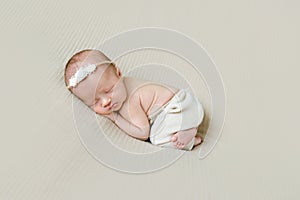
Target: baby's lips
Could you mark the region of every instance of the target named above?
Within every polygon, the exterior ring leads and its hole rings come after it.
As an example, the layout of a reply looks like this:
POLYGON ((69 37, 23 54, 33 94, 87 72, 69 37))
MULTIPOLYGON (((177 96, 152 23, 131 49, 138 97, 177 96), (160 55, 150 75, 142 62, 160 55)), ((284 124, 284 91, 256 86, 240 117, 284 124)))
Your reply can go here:
POLYGON ((108 109, 110 110, 118 105, 118 103, 114 103, 110 106, 109 107, 108 109))

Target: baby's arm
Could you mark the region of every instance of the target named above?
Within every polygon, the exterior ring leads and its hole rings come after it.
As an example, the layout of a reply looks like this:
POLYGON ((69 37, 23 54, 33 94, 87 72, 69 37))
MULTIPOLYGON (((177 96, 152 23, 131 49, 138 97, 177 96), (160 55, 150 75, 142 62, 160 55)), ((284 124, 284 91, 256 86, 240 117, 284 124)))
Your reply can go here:
POLYGON ((149 128, 149 123, 147 120, 147 124, 143 123, 139 123, 143 121, 141 119, 140 122, 134 124, 131 122, 127 120, 121 115, 118 113, 116 113, 115 124, 119 127, 129 135, 135 138, 142 140, 147 140, 149 136, 149 132, 150 126, 149 128))
POLYGON ((122 115, 116 112, 113 112, 110 116, 106 116, 109 118, 120 128, 124 131, 129 135, 135 138, 142 140, 147 140, 149 136, 150 127, 149 122, 147 116, 144 111, 141 107, 140 104, 136 104, 136 106, 130 112, 130 118, 129 120, 125 119, 122 115))

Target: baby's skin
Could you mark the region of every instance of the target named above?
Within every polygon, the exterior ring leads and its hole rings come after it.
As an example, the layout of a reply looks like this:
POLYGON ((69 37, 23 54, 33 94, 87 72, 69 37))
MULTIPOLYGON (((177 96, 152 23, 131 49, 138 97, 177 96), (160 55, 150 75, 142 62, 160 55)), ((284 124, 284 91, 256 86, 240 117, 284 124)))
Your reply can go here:
MULTIPOLYGON (((104 64, 98 66, 94 72, 89 75, 75 87, 71 88, 72 92, 80 99, 91 109, 98 114, 108 118, 113 121, 116 125, 129 135, 140 140, 147 140, 149 137, 150 127, 148 115, 159 109, 169 101, 174 96, 178 89, 168 86, 144 80, 122 76, 120 69, 114 64, 104 64)), ((193 138, 195 138, 194 147, 202 142, 200 137, 196 136, 197 130, 197 126, 189 129, 180 131, 173 134, 171 140, 176 148, 181 149, 185 147, 193 138)))

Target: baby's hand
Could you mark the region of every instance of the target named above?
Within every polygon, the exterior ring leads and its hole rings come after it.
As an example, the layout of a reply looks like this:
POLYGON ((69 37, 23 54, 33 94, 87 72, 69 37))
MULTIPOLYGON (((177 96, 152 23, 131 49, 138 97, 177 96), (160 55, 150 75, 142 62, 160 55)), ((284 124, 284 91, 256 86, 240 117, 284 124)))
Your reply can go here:
POLYGON ((113 111, 114 112, 109 113, 111 114, 103 115, 103 116, 107 118, 108 118, 115 123, 116 120, 118 115, 117 113, 113 111))

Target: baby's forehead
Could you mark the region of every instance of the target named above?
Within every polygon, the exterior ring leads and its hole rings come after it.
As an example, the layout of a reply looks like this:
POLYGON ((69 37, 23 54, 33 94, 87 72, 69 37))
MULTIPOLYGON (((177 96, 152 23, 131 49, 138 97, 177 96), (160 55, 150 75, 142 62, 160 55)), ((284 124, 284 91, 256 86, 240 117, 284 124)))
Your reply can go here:
POLYGON ((76 86, 73 90, 74 93, 82 99, 85 100, 91 99, 95 94, 95 91, 100 88, 105 87, 106 84, 109 77, 106 72, 107 72, 108 66, 98 66, 95 71, 89 75, 76 86))
POLYGON ((98 85, 100 82, 101 80, 101 85, 103 85, 107 84, 109 79, 110 79, 112 73, 111 72, 111 67, 108 67, 110 66, 106 64, 104 65, 97 66, 97 67, 94 72, 89 75, 88 76, 85 80, 86 80, 93 84, 94 85, 98 85))
POLYGON ((99 85, 98 87, 102 87, 101 86, 105 87, 105 86, 109 85, 114 75, 114 71, 113 67, 109 66, 104 66, 102 67, 97 67, 100 69, 96 69, 100 71, 96 74, 98 74, 97 81, 99 85))
POLYGON ((105 73, 106 75, 106 73, 108 66, 107 64, 103 64, 99 65, 96 63, 91 65, 95 65, 96 66, 95 70, 90 73, 87 77, 90 77, 95 75, 98 76, 102 77, 105 73))

